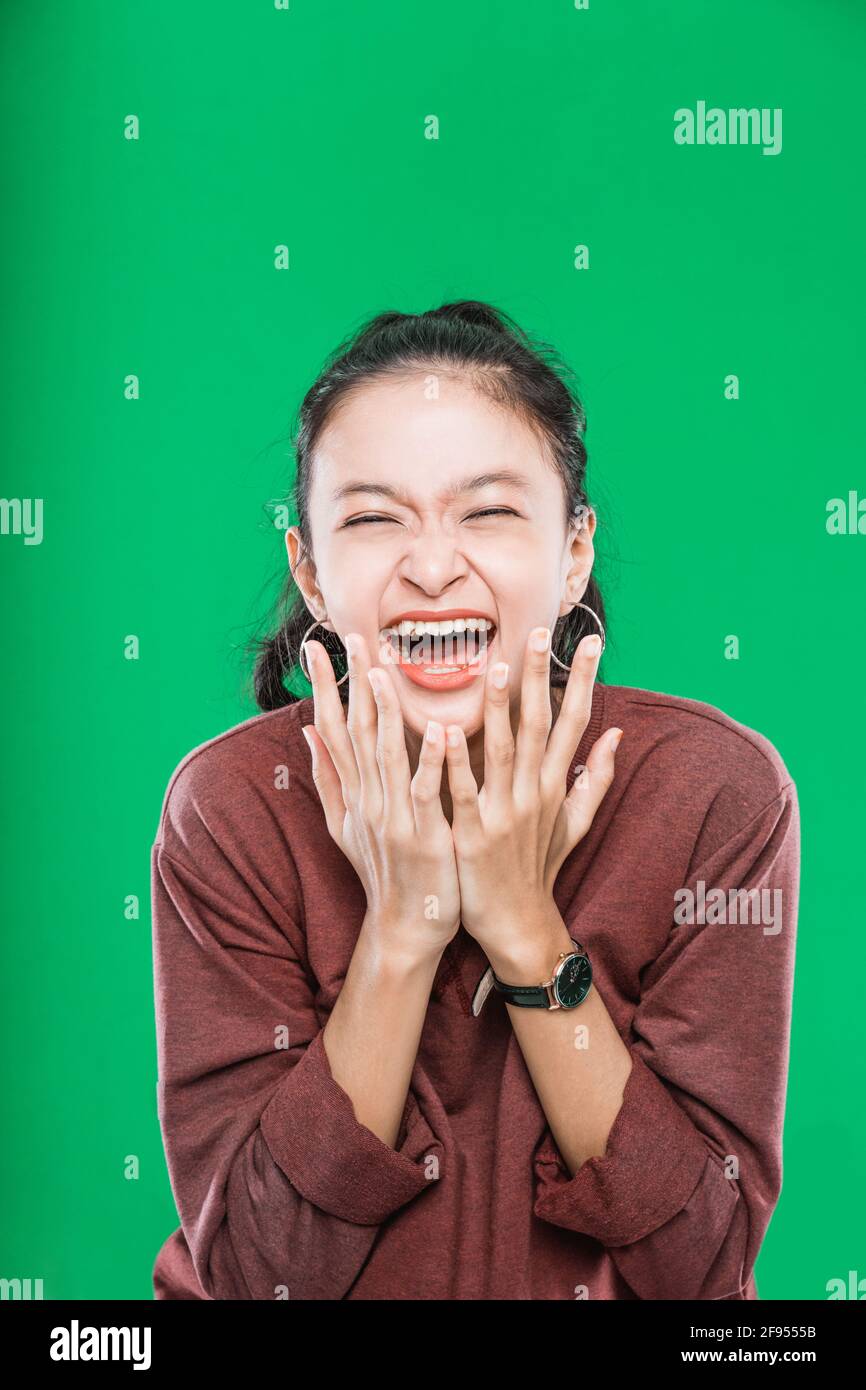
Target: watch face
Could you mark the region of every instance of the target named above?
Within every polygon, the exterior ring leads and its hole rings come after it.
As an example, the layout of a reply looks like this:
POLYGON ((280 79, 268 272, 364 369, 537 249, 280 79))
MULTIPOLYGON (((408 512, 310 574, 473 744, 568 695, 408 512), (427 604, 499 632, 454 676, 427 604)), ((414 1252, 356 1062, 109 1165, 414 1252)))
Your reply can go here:
POLYGON ((573 955, 564 962, 563 967, 556 979, 555 992, 557 998, 563 1008, 573 1008, 584 1000, 592 982, 592 969, 587 956, 573 955))

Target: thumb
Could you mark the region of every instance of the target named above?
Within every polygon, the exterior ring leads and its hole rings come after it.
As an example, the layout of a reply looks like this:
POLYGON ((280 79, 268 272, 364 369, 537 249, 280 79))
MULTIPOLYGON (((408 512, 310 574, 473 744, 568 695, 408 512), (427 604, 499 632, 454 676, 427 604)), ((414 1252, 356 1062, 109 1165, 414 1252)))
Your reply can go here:
POLYGON ((572 813, 578 823, 583 825, 585 833, 613 779, 615 768, 615 753, 623 734, 622 728, 614 727, 606 731, 592 746, 585 767, 580 769, 566 800, 566 805, 572 808, 572 813))
POLYGON ((623 734, 623 729, 616 727, 607 730, 594 744, 587 758, 586 768, 589 774, 588 781, 588 789, 593 800, 593 814, 606 793, 613 779, 615 768, 615 755, 623 734))

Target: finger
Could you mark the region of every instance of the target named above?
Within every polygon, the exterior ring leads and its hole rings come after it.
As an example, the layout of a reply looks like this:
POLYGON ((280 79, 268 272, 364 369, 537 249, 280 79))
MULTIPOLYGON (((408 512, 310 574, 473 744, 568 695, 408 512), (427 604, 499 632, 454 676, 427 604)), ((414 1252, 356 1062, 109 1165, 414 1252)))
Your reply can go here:
POLYGON ((533 799, 538 793, 541 768, 552 723, 549 686, 550 648, 550 633, 548 628, 535 628, 528 636, 521 689, 520 718, 517 739, 513 780, 513 797, 516 805, 525 804, 533 799))
POLYGON ((416 829, 419 836, 430 837, 441 832, 443 825, 448 828, 441 800, 441 787, 445 750, 445 730, 439 722, 429 720, 421 747, 417 769, 411 781, 411 793, 416 829))
POLYGON ((542 768, 542 785, 551 790, 564 787, 569 766, 589 722, 591 714, 594 683, 601 652, 601 641, 597 633, 586 637, 581 641, 576 651, 556 722, 551 732, 542 768))
POLYGON ((392 828, 410 834, 414 831, 414 812, 410 791, 411 773, 406 745, 402 713, 398 697, 389 673, 377 666, 370 669, 368 676, 375 698, 378 713, 376 756, 383 797, 382 814, 392 828))
POLYGON ((373 815, 381 815, 384 799, 376 752, 378 717, 375 698, 368 676, 371 664, 365 639, 359 633, 346 633, 345 642, 349 679, 348 711, 346 717, 346 725, 359 776, 358 792, 373 815))
POLYGON ((510 804, 513 792, 515 744, 511 722, 510 703, 509 666, 504 662, 495 662, 487 672, 485 688, 484 732, 484 767, 483 794, 485 805, 495 809, 510 804))
POLYGON ((566 820, 567 854, 589 830, 599 806, 613 781, 615 769, 615 754, 623 732, 620 728, 610 728, 592 745, 584 771, 577 776, 563 804, 566 820))
POLYGON ((312 765, 312 777, 324 812, 328 830, 333 839, 339 844, 342 837, 342 829, 346 813, 339 776, 327 748, 314 726, 302 726, 302 731, 311 753, 312 765))
POLYGON ((344 803, 348 806, 356 796, 359 788, 359 775, 354 752, 346 725, 346 719, 329 656, 321 643, 313 639, 308 639, 304 644, 304 653, 313 689, 315 727, 331 758, 340 780, 344 803))
POLYGON ((484 831, 478 798, 478 788, 471 768, 466 741, 462 729, 456 725, 447 725, 446 730, 446 761, 453 811, 452 832, 463 839, 464 844, 470 843, 484 831))

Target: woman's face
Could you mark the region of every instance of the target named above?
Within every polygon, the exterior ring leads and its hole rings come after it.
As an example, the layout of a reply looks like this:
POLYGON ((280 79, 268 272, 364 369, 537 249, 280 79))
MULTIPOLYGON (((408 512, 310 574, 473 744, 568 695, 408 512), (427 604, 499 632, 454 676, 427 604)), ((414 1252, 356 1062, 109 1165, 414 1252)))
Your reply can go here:
POLYGON ((511 412, 494 405, 458 379, 429 372, 365 386, 346 399, 322 433, 315 453, 309 512, 315 565, 300 552, 296 527, 287 532, 289 559, 312 613, 326 618, 341 639, 353 631, 365 638, 371 663, 386 668, 396 689, 407 729, 422 737, 429 719, 461 726, 468 740, 483 728, 484 670, 496 660, 508 662, 513 711, 517 711, 527 635, 537 625, 550 628, 582 598, 593 562, 594 515, 590 512, 583 527, 565 528, 563 482, 546 457, 540 437, 511 412), (453 631, 398 632, 399 624, 438 614, 453 631), (476 619, 477 630, 460 631, 466 616, 476 619))

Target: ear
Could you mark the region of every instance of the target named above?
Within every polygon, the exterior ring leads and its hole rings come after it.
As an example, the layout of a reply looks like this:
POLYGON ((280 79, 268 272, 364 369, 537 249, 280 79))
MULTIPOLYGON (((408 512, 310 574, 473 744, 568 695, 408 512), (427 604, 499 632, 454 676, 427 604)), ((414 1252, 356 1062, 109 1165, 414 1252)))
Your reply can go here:
POLYGON ((569 524, 567 557, 564 564, 563 585, 563 595, 558 616, 565 616, 581 601, 587 587, 595 559, 593 538, 596 527, 596 515, 591 507, 581 506, 569 524))
POLYGON ((302 541, 298 527, 294 525, 287 528, 285 538, 289 567, 293 578, 301 592, 312 617, 325 626, 332 626, 325 622, 327 608, 316 580, 316 569, 312 557, 302 541))

